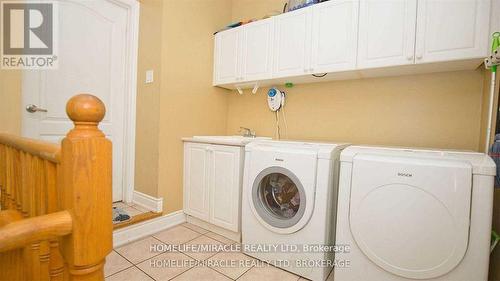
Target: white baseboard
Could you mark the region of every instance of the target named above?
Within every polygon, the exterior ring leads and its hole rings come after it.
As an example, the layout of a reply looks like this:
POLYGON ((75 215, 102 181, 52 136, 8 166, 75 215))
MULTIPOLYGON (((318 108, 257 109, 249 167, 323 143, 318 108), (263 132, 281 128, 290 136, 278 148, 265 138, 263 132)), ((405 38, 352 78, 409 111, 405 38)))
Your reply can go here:
POLYGON ((163 198, 157 198, 134 190, 133 194, 133 198, 132 202, 149 210, 153 212, 160 213, 163 211, 162 204, 163 206, 163 198))
POLYGON ((114 248, 140 239, 166 229, 183 223, 186 221, 186 217, 183 211, 181 210, 163 216, 132 225, 121 229, 119 229, 113 232, 113 246, 114 248))

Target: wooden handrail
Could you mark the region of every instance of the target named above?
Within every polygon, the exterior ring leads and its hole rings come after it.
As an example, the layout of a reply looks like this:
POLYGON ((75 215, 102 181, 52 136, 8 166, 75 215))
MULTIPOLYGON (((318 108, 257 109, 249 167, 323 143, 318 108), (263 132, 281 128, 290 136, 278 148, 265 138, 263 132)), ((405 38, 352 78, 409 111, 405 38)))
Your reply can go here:
POLYGON ((3 252, 19 248, 30 244, 37 241, 47 240, 70 234, 72 230, 72 217, 68 211, 61 211, 59 212, 12 222, 0 228, 0 252, 3 252))
POLYGON ((81 94, 69 99, 66 108, 67 115, 74 122, 74 127, 58 145, 0 133, 0 280, 39 280, 100 281, 104 280, 103 268, 106 257, 112 250, 112 144, 98 127, 106 112, 103 102, 96 97, 89 94, 81 94))
POLYGON ((41 141, 25 138, 10 134, 0 132, 0 143, 7 145, 16 149, 22 151, 26 152, 30 154, 55 163, 60 163, 60 151, 61 149, 59 145, 49 143, 41 141))
POLYGON ((0 211, 0 227, 2 227, 14 221, 20 220, 24 218, 23 217, 21 213, 17 211, 13 210, 7 210, 5 211, 0 211))
POLYGON ((75 126, 62 141, 61 160, 61 178, 64 189, 62 196, 62 209, 69 210, 73 220, 73 226, 72 233, 62 239, 62 253, 72 279, 76 281, 104 280, 104 273, 103 269, 106 257, 112 250, 112 144, 99 129, 98 125, 105 115, 105 107, 102 101, 92 95, 82 94, 74 97, 67 102, 66 111, 70 119, 74 122, 75 126))

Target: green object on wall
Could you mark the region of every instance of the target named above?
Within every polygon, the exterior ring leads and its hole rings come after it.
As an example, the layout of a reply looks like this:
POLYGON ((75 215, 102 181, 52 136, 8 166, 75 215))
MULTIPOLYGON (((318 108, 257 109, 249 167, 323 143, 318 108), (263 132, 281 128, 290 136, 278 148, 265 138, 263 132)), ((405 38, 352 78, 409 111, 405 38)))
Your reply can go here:
POLYGON ((491 240, 490 253, 493 252, 493 251, 499 242, 500 240, 500 235, 499 235, 493 230, 492 229, 491 236, 491 240))
MULTIPOLYGON (((500 47, 500 32, 494 32, 492 35, 492 46, 491 51, 493 52, 500 47)), ((491 69, 492 72, 496 72, 497 70, 497 66, 495 65, 496 66, 492 66, 491 69)))

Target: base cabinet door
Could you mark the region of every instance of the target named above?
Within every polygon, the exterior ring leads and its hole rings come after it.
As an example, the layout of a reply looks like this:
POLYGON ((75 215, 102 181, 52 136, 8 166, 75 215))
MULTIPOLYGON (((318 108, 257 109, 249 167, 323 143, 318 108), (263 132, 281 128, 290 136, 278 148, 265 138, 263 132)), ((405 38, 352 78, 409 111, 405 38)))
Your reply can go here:
POLYGON ((360 0, 359 34, 358 55, 358 68, 364 69, 369 68, 401 65, 414 64, 415 44, 415 37, 417 5, 417 0, 360 0))
POLYGON ((416 55, 416 63, 424 63, 465 59, 484 58, 487 54, 488 49, 490 0, 418 0, 417 28, 416 55))
POLYGON ((210 150, 210 223, 235 232, 239 232, 240 200, 240 196, 242 179, 242 148, 240 147, 213 145, 210 150))
POLYGON ((194 217, 207 221, 209 220, 209 164, 208 153, 210 145, 206 144, 190 143, 184 143, 184 209, 185 213, 194 217))

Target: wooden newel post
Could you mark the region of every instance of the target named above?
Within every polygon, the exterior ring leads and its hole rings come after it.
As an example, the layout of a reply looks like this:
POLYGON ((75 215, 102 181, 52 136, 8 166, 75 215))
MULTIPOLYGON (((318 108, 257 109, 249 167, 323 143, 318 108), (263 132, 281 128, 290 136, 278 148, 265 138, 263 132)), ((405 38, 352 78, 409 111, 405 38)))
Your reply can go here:
POLYGON ((70 99, 67 104, 66 109, 68 116, 74 123, 75 127, 67 135, 62 142, 61 160, 62 200, 62 209, 70 210, 73 220, 73 233, 62 240, 62 253, 69 270, 70 280, 104 280, 103 268, 106 256, 112 251, 112 144, 97 127, 104 117, 105 109, 103 102, 96 97, 88 94, 80 94, 70 99))

